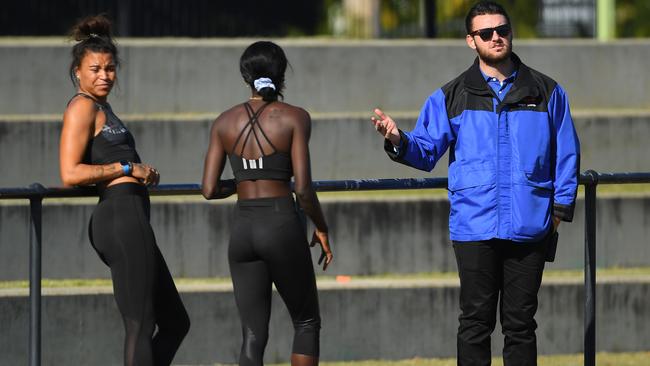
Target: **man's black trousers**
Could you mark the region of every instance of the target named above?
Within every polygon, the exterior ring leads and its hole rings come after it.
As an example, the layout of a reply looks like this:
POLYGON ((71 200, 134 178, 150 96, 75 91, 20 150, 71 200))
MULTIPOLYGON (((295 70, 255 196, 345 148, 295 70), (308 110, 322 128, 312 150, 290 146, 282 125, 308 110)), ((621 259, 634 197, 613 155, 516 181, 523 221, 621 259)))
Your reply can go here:
POLYGON ((537 327, 534 317, 538 306, 537 294, 540 286, 545 262, 548 236, 543 241, 532 243, 520 243, 498 239, 474 242, 453 242, 461 282, 459 327, 457 338, 457 354, 459 366, 476 366, 491 365, 491 336, 496 324, 497 303, 500 311, 500 320, 505 338, 503 352, 504 366, 521 366, 536 365, 537 352, 535 331, 537 327))

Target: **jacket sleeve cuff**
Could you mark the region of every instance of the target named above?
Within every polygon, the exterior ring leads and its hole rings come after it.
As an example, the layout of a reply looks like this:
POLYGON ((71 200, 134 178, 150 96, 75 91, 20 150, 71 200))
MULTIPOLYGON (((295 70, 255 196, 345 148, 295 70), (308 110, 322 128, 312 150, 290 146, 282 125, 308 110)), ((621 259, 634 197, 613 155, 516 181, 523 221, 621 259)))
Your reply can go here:
POLYGON ((402 159, 405 154, 407 145, 408 139, 404 133, 399 129, 400 139, 400 143, 397 148, 387 139, 385 139, 384 144, 384 149, 387 154, 391 159, 395 161, 402 162, 402 159))
POLYGON ((575 204, 567 205, 560 204, 556 203, 554 203, 553 210, 553 215, 561 219, 562 221, 571 222, 573 219, 575 204))

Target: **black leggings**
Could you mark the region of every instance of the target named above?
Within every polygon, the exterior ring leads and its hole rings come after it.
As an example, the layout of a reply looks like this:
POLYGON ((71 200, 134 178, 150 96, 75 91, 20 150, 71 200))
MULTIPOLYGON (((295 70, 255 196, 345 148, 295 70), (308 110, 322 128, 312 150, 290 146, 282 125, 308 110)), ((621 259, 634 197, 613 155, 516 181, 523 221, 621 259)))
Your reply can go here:
POLYGON ((263 365, 263 356, 268 337, 268 326, 271 308, 272 282, 276 287, 288 309, 295 328, 292 353, 317 357, 319 353, 319 342, 320 320, 317 291, 311 255, 302 224, 296 212, 292 197, 239 200, 236 205, 228 254, 236 301, 242 325, 243 341, 239 362, 240 366, 263 365))
POLYGON ((91 242, 102 260, 110 267, 115 299, 122 316, 125 328, 124 364, 129 366, 170 365, 173 358, 182 340, 189 330, 189 319, 166 264, 157 246, 153 232, 149 222, 150 206, 147 188, 136 183, 122 183, 108 188, 101 194, 100 201, 94 211, 90 223, 89 231, 91 242))

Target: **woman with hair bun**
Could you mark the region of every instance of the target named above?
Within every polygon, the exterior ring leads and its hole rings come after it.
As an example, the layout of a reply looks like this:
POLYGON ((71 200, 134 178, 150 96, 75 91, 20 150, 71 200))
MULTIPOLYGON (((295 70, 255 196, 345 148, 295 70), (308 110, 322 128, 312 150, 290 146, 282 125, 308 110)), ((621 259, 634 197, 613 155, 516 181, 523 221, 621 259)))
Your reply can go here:
POLYGON ((205 159, 202 192, 206 199, 221 198, 231 194, 233 189, 220 180, 227 156, 233 169, 238 197, 231 232, 228 255, 235 296, 242 326, 243 340, 239 361, 240 366, 263 365, 264 350, 267 343, 271 305, 272 283, 276 287, 290 313, 295 331, 291 359, 292 366, 318 365, 320 316, 314 270, 308 245, 320 244, 322 251, 319 261, 325 270, 332 260, 328 237, 328 228, 315 192, 312 187, 308 144, 311 126, 310 116, 305 110, 277 100, 282 96, 287 59, 282 49, 272 42, 255 42, 246 49, 240 59, 240 72, 252 92, 249 100, 222 113, 212 124, 209 148, 205 159), (307 243, 302 223, 296 211, 290 184, 292 175, 297 201, 316 226, 311 243, 307 243))
POLYGON ((72 61, 68 71, 77 91, 69 102, 64 114, 60 143, 60 175, 65 186, 96 185, 100 198, 89 223, 89 234, 91 243, 103 262, 110 267, 115 299, 125 326, 124 365, 130 366, 169 365, 189 328, 189 319, 166 264, 157 245, 149 220, 150 206, 147 186, 157 185, 160 178, 157 170, 141 161, 136 151, 134 138, 108 104, 107 98, 116 81, 116 71, 119 65, 118 52, 111 35, 111 22, 101 15, 85 18, 74 26, 71 33, 76 43, 72 49, 72 61))

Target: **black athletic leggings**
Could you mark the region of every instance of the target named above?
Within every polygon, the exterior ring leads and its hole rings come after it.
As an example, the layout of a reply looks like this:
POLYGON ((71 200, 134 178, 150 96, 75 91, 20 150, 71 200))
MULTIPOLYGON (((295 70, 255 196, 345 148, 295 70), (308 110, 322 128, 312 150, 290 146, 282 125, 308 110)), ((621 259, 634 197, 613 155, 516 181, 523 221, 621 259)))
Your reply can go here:
POLYGON ((242 325, 243 341, 239 362, 240 366, 263 365, 263 356, 268 337, 268 326, 271 308, 272 282, 288 308, 294 327, 293 353, 318 357, 319 350, 320 317, 314 271, 309 248, 302 224, 296 212, 293 197, 289 197, 239 200, 236 205, 228 254, 236 301, 242 325))
POLYGON ((165 262, 157 246, 153 232, 149 222, 150 204, 146 187, 133 183, 123 183, 105 188, 92 215, 89 231, 91 242, 101 258, 110 268, 112 277, 115 300, 123 318, 125 329, 124 365, 129 366, 170 365, 179 345, 189 329, 189 319, 165 262))

